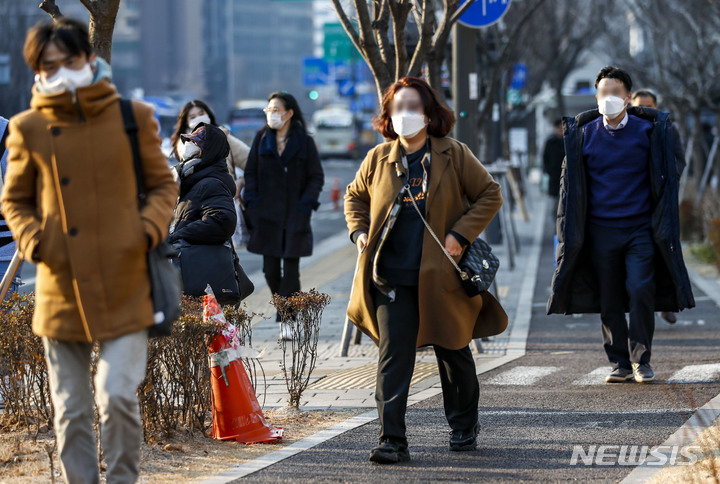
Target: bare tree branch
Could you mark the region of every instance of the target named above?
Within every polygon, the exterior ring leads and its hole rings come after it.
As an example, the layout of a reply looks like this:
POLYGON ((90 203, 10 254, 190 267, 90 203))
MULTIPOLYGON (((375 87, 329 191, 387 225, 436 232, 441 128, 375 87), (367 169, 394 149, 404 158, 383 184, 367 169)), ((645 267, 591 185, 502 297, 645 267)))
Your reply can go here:
POLYGON ((53 20, 57 20, 63 16, 59 8, 56 4, 55 0, 43 0, 38 7, 47 13, 53 20))
POLYGON ((388 35, 390 14, 388 0, 374 0, 375 19, 372 26, 377 44, 383 61, 389 74, 394 78, 394 73, 390 74, 392 70, 392 64, 393 56, 391 52, 389 37, 388 35))
POLYGON ((372 72, 375 79, 379 97, 381 97, 383 89, 389 84, 390 76, 387 65, 381 56, 380 51, 374 37, 372 25, 369 14, 366 1, 362 0, 354 0, 354 2, 358 17, 359 33, 355 28, 346 13, 339 0, 332 0, 333 5, 343 27, 350 38, 353 44, 361 54, 372 72))
POLYGON ((405 36, 405 26, 412 6, 409 0, 389 0, 390 10, 393 20, 393 28, 395 44, 395 72, 394 79, 397 80, 405 75, 407 71, 407 52, 405 36))
POLYGON ((419 36, 419 41, 413 54, 408 71, 409 76, 417 77, 421 73, 422 66, 428 51, 432 45, 432 41, 434 18, 433 0, 422 0, 422 10, 421 22, 418 22, 419 36))
POLYGON ((95 15, 97 11, 98 3, 97 1, 91 0, 79 0, 86 8, 91 14, 91 15, 95 15))

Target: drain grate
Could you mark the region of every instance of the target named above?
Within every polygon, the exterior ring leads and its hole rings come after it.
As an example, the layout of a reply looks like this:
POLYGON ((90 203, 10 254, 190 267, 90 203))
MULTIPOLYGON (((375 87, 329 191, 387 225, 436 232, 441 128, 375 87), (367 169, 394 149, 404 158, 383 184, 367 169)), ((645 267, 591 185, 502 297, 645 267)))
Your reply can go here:
MULTIPOLYGON (((325 389, 375 389, 377 370, 377 363, 372 363, 358 367, 340 371, 330 374, 307 388, 316 390, 325 389)), ((417 362, 414 371, 411 381, 411 386, 416 384, 428 377, 437 374, 437 363, 429 363, 417 362)))

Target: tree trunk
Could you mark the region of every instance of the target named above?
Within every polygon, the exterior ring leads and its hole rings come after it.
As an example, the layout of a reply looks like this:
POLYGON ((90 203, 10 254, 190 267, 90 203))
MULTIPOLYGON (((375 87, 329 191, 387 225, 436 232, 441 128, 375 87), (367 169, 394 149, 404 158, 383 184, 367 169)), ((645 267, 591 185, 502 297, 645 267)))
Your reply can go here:
POLYGON ((434 49, 431 49, 426 57, 426 62, 428 74, 428 82, 439 94, 442 101, 445 101, 445 95, 444 90, 442 87, 442 66, 443 60, 442 55, 439 59, 434 49))
MULTIPOLYGON (((112 40, 117 10, 116 8, 114 15, 109 12, 91 16, 89 25, 90 41, 96 54, 111 64, 112 44, 112 40)), ((116 6, 119 4, 116 1, 116 6)))
MULTIPOLYGON (((79 0, 86 8, 90 14, 90 20, 88 29, 90 42, 93 50, 98 56, 111 63, 112 41, 114 29, 117 13, 119 8, 120 0, 79 0)), ((55 0, 43 0, 38 7, 50 15, 53 20, 57 20, 63 16, 59 8, 56 4, 55 0)))

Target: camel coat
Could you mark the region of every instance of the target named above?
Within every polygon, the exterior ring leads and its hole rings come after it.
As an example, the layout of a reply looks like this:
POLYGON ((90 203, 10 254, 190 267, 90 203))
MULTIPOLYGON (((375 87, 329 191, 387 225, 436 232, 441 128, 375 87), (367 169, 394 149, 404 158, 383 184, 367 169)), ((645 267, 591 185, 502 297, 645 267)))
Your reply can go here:
MULTIPOLYGON (((420 316, 417 346, 436 345, 449 349, 459 349, 467 346, 472 339, 501 333, 507 328, 508 318, 500 304, 488 291, 472 298, 468 297, 462 287, 457 272, 426 229, 424 235, 419 281, 420 316)), ((401 145, 398 140, 379 145, 368 153, 345 195, 345 214, 350 235, 357 231, 368 232, 368 245, 359 257, 348 310, 349 319, 378 344, 379 335, 375 309, 371 298, 372 262, 384 226, 395 199, 404 185, 396 170, 403 170, 401 145)), ((428 195, 426 203, 426 219, 441 240, 452 230, 472 242, 486 227, 498 211, 502 203, 500 186, 464 144, 450 138, 431 138, 431 159, 428 195)))
POLYGON ((9 157, 1 208, 25 259, 37 262, 36 301, 32 330, 38 335, 65 341, 95 341, 113 339, 153 325, 153 313, 146 259, 147 247, 157 245, 165 238, 177 195, 177 187, 161 149, 158 128, 151 106, 133 102, 148 203, 140 212, 138 205, 136 182, 130 144, 124 128, 117 90, 106 79, 77 90, 75 97, 67 92, 49 95, 34 91, 30 109, 11 118, 8 141, 9 157))

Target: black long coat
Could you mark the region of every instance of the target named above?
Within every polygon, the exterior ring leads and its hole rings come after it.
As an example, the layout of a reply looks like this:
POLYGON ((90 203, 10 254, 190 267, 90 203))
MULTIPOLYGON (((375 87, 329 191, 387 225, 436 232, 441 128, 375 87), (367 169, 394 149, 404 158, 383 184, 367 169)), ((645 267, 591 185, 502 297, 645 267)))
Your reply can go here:
POLYGON ((251 233, 247 251, 263 255, 286 258, 296 258, 312 255, 313 237, 310 223, 311 213, 319 207, 318 199, 324 182, 323 170, 314 141, 298 123, 294 123, 289 131, 287 144, 282 156, 278 155, 275 130, 265 127, 258 132, 253 142, 246 166, 244 199, 246 206, 246 219, 251 233))
MULTIPOLYGON (((206 125, 207 135, 205 146, 200 163, 195 162, 192 174, 180 175, 180 195, 171 225, 172 231, 168 238, 171 243, 182 239, 190 245, 202 245, 221 244, 229 240, 234 232, 237 221, 233 198, 236 188, 234 180, 227 170, 226 159, 230 147, 224 133, 214 126, 206 125)), ((190 161, 176 165, 179 174, 184 166, 190 161)))
MULTIPOLYGON (((582 148, 585 126, 600 115, 596 109, 579 114, 576 118, 566 117, 563 121, 566 156, 562 169, 557 226, 558 242, 556 255, 557 265, 552 282, 552 292, 547 307, 547 314, 600 313, 600 302, 598 282, 585 240, 587 215, 587 168, 582 153, 582 148)), ((656 292, 653 305, 656 311, 677 311, 695 306, 694 300, 679 240, 678 191, 677 169, 670 123, 668 114, 648 108, 630 107, 627 113, 650 121, 653 125, 650 135, 650 152, 649 173, 652 209, 651 225, 655 247, 655 278, 656 292)))
POLYGON ((565 154, 563 139, 553 134, 546 141, 543 153, 543 164, 544 172, 548 174, 549 178, 548 189, 548 194, 554 197, 559 197, 559 192, 562 164, 565 154))

